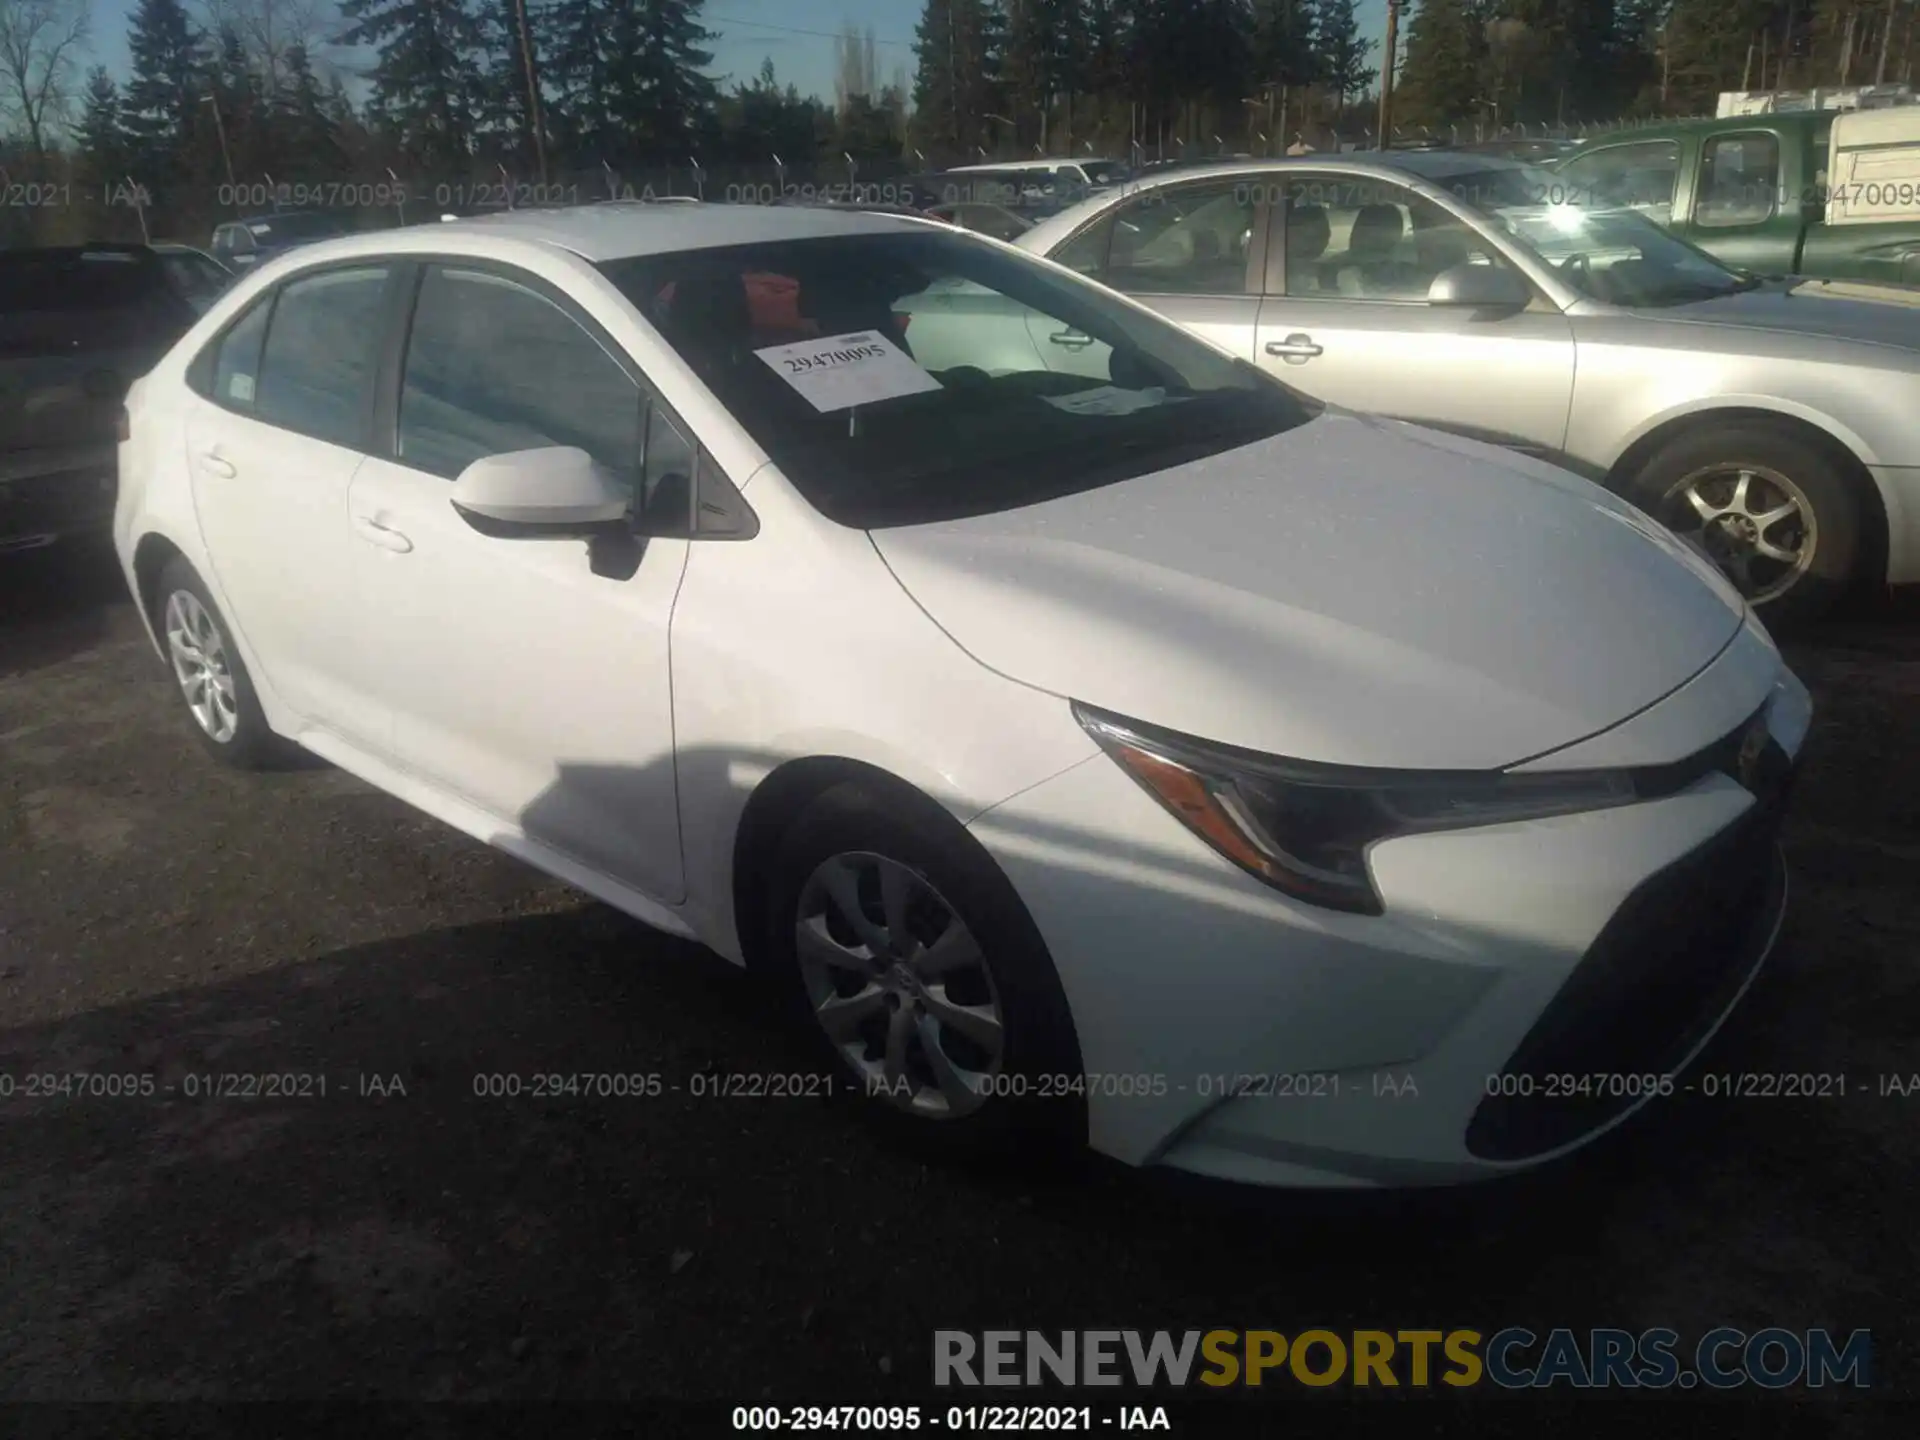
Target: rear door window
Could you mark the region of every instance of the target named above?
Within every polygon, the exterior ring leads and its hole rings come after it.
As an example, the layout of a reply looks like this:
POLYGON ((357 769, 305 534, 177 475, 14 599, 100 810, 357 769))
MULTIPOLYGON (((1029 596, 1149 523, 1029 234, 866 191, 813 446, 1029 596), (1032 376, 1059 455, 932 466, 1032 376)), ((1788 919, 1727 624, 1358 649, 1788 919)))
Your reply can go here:
POLYGON ((215 344, 208 384, 208 397, 228 408, 252 414, 257 393, 261 354, 273 302, 269 297, 253 305, 215 344))
POLYGON ((1558 171, 1576 195, 1575 204, 1591 204, 1589 196, 1610 201, 1639 211, 1659 224, 1670 224, 1680 166, 1680 145, 1674 140, 1655 140, 1607 146, 1569 159, 1558 171))
POLYGON ((355 449, 365 449, 370 405, 386 311, 384 302, 390 270, 383 265, 324 271, 294 280, 281 287, 267 329, 252 409, 259 420, 320 440, 355 449))
POLYGON ((1710 138, 1703 146, 1698 195, 1694 212, 1695 223, 1704 226, 1729 226, 1761 223, 1773 217, 1779 209, 1780 169, 1779 144, 1771 133, 1750 133, 1710 138))

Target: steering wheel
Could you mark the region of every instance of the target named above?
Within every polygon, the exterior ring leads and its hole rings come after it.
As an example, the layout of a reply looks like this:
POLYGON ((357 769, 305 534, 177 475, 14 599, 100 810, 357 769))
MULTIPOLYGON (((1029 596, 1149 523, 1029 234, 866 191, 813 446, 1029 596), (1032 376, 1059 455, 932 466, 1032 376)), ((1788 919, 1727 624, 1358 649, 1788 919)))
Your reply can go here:
POLYGON ((1590 257, 1584 252, 1577 252, 1567 256, 1560 264, 1559 269, 1568 276, 1584 284, 1590 280, 1592 275, 1590 257))

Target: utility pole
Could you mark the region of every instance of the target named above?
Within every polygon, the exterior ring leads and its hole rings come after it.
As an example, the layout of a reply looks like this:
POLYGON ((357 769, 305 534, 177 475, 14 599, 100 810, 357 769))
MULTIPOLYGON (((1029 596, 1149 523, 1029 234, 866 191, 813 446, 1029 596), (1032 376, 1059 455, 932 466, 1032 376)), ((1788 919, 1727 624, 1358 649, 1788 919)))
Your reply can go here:
MULTIPOLYGON (((234 193, 237 189, 233 167, 225 130, 217 95, 209 94, 203 97, 203 102, 212 107, 217 136, 230 193, 234 193)), ((237 208, 240 203, 236 195, 235 202, 237 208)))
POLYGON ((527 93, 529 123, 540 182, 544 188, 548 177, 543 124, 535 57, 531 36, 526 0, 514 0, 516 14, 523 55, 527 93))
POLYGON ((1384 42, 1378 117, 1378 148, 1384 151, 1389 148, 1391 131, 1392 104, 1397 52, 1397 34, 1401 0, 1387 0, 1387 16, 1384 42))

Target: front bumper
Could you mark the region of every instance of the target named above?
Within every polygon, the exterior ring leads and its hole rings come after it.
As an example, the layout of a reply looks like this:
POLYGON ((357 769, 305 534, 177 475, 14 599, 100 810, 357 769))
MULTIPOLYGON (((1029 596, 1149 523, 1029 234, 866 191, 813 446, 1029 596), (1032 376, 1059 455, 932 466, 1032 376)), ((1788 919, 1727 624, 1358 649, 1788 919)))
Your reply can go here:
POLYGON ((90 456, 76 463, 70 460, 57 470, 0 477, 0 553, 37 548, 62 538, 77 536, 105 536, 111 533, 116 494, 115 451, 109 446, 97 457, 90 456))
MULTIPOLYGON (((1454 1183, 1523 1168, 1575 1149, 1627 1117, 1702 1047, 1744 991, 1776 937, 1786 892, 1774 842, 1785 788, 1764 800, 1719 772, 1665 798, 1600 812, 1392 840, 1374 848, 1371 863, 1388 912, 1378 917, 1346 915, 1296 903, 1238 871, 1181 827, 1104 755, 990 811, 973 828, 1019 888, 1050 947, 1073 1013, 1085 1067, 1091 1145, 1117 1158, 1258 1183, 1367 1186, 1454 1183)), ((1770 715, 1776 776, 1789 774, 1807 728, 1806 691, 1775 662, 1770 715)), ((1661 728, 1660 705, 1629 724, 1661 728)))

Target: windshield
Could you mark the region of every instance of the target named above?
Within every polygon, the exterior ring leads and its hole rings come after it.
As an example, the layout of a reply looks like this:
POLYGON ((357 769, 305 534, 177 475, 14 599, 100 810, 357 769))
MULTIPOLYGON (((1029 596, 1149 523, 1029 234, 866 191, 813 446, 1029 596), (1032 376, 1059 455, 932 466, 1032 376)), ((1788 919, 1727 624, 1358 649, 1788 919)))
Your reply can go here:
POLYGON ((209 257, 193 251, 161 251, 159 256, 164 270, 177 290, 202 314, 221 295, 232 278, 231 274, 209 257))
POLYGON ((1129 172, 1126 166, 1118 162, 1108 161, 1084 161, 1080 163, 1082 170, 1093 185, 1108 186, 1121 183, 1129 178, 1129 172))
POLYGON ((1516 165, 1434 180, 1490 219, 1496 226, 1555 268, 1570 285, 1592 298, 1627 307, 1672 305, 1751 289, 1758 280, 1731 269, 1655 224, 1608 192, 1537 167, 1516 165))
POLYGON ((1186 463, 1255 442, 1309 420, 1319 407, 1264 374, 1091 284, 956 231, 817 238, 632 258, 601 266, 816 508, 835 521, 860 528, 918 524, 1008 510, 1186 463))

